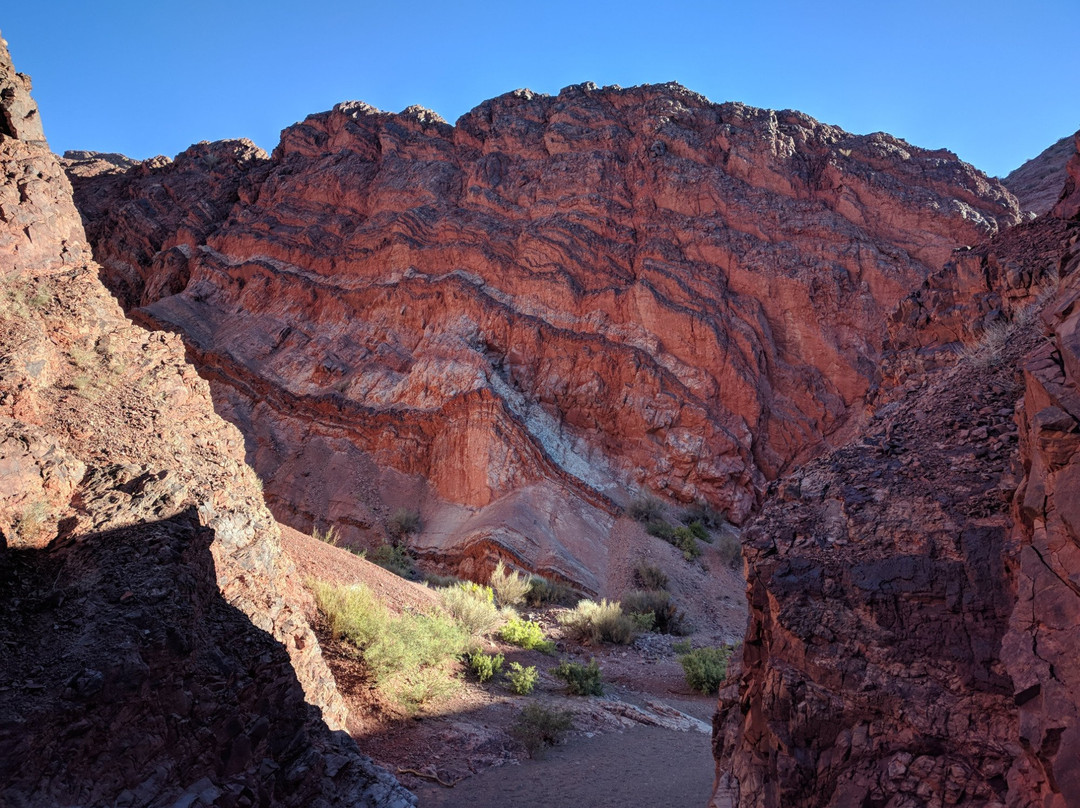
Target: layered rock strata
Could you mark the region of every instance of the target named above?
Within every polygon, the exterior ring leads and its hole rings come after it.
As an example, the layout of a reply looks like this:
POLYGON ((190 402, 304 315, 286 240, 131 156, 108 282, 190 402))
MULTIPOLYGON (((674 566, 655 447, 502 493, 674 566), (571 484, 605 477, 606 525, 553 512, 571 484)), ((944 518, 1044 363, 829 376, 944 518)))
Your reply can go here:
POLYGON ((351 541, 377 542, 394 505, 421 502, 450 525, 418 548, 450 559, 491 551, 589 586, 581 554, 606 542, 616 507, 644 488, 685 503, 702 498, 742 522, 766 482, 794 459, 820 450, 878 386, 886 315, 962 244, 973 244, 1020 218, 1009 192, 945 152, 923 151, 886 135, 854 136, 800 114, 713 103, 674 84, 624 89, 579 85, 551 97, 520 90, 484 103, 450 126, 419 107, 394 115, 349 102, 289 128, 269 159, 245 141, 198 145, 169 163, 153 162, 101 177, 74 177, 80 207, 109 285, 142 322, 179 332, 213 389, 219 410, 241 427, 276 516, 300 528, 333 521, 351 541), (517 527, 482 525, 484 510, 498 502, 517 527), (550 502, 567 502, 568 520, 551 519, 550 502))
POLYGON ((0 42, 0 459, 0 802, 11 805, 411 805, 412 797, 362 755, 343 731, 345 709, 306 619, 291 564, 280 549, 276 524, 262 502, 259 480, 243 462, 243 438, 213 411, 207 385, 185 361, 179 337, 134 327, 99 280, 66 177, 44 141, 26 77, 14 72, 5 43, 0 42))

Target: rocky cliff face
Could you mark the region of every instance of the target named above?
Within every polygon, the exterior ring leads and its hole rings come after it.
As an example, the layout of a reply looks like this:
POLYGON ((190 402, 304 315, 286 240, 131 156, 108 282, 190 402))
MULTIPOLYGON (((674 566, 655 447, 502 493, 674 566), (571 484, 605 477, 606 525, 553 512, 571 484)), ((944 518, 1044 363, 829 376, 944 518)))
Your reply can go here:
POLYGON ((1066 174, 1066 163, 1076 153, 1071 135, 1061 139, 1027 162, 1013 171, 1001 181, 1016 196, 1022 209, 1040 215, 1047 213, 1055 206, 1061 193, 1066 174))
POLYGON ((746 555, 751 616, 738 675, 722 692, 715 741, 719 766, 715 806, 973 805, 990 806, 1066 806, 1080 801, 1076 778, 1078 684, 1071 672, 1076 653, 1076 533, 1067 512, 1080 497, 1072 472, 1077 441, 1072 311, 1077 295, 1076 220, 1039 219, 958 255, 899 306, 892 319, 890 345, 907 382, 882 400, 863 437, 775 482, 759 519, 747 530, 746 555))
MULTIPOLYGON (((1017 412, 1025 477, 1014 501, 1014 536, 1022 548, 1016 563, 1017 597, 1002 655, 1014 684, 1019 715, 1019 741, 1023 752, 1015 769, 1038 784, 1039 805, 1056 808, 1080 804, 1080 678, 1075 661, 1080 657, 1080 586, 1080 425, 1080 309, 1080 227, 1075 226, 1060 263, 1061 281, 1042 316, 1048 335, 1023 361, 1024 395, 1017 412)), ((1070 163, 1072 182, 1068 194, 1074 194, 1080 150, 1070 163)), ((1075 225, 1080 219, 1068 196, 1056 209, 1072 213, 1075 225)))
POLYGON ((299 527, 333 521, 352 540, 377 541, 394 505, 421 502, 430 520, 417 549, 451 559, 499 553, 591 588, 616 506, 644 488, 683 502, 705 499, 741 522, 754 507, 764 483, 795 459, 817 450, 854 418, 879 384, 886 315, 961 245, 975 243, 1019 219, 1012 196, 946 152, 926 152, 884 135, 854 136, 799 114, 714 104, 674 84, 621 90, 581 84, 550 98, 521 90, 484 103, 451 126, 418 107, 393 116, 352 102, 288 128, 269 159, 246 142, 199 144, 170 163, 150 162, 120 174, 74 177, 79 204, 107 281, 140 321, 179 332, 213 388, 218 408, 240 427, 277 517, 299 527))
POLYGON ((263 504, 258 480, 243 461, 243 438, 213 412, 207 384, 185 363, 180 338, 134 327, 99 280, 66 177, 44 141, 28 78, 14 71, 5 43, 0 39, 0 457, 0 762, 0 802, 12 805, 158 805, 353 804, 403 806, 414 802, 388 775, 373 766, 342 731, 345 709, 300 606, 290 563, 280 550, 276 524, 263 504))

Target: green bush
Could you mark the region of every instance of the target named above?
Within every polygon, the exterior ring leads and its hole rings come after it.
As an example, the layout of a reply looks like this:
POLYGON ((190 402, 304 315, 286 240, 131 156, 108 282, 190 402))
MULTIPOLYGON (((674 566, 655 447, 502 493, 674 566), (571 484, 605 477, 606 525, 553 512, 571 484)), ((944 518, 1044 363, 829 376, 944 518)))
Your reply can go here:
POLYGON ((551 671, 555 676, 566 681, 569 694, 584 696, 593 695, 599 696, 603 694, 603 685, 601 672, 595 659, 591 659, 588 665, 583 665, 571 662, 564 662, 551 671))
POLYGON ((413 580, 418 577, 414 565, 414 560, 405 547, 385 544, 372 551, 368 558, 374 563, 406 579, 413 580))
POLYGON ((720 530, 726 524, 726 520, 722 513, 709 505, 703 501, 698 501, 695 505, 691 506, 682 516, 682 521, 686 524, 690 524, 694 522, 699 522, 706 528, 710 530, 720 530))
POLYGON ((536 703, 530 703, 525 706, 510 728, 510 734, 525 746, 530 758, 545 747, 557 745, 572 726, 572 714, 566 711, 550 710, 536 703))
POLYGON ((687 685, 692 689, 707 695, 715 695, 726 677, 728 665, 732 651, 730 645, 720 647, 704 647, 692 650, 679 656, 679 660, 683 668, 687 685))
POLYGON ((455 621, 445 614, 403 614, 395 617, 366 586, 338 586, 317 582, 312 587, 319 608, 334 638, 348 643, 357 650, 381 692, 408 710, 448 694, 458 685, 448 667, 465 649, 469 636, 455 621))
POLYGON ((624 594, 621 604, 623 611, 633 617, 648 614, 650 626, 648 630, 671 634, 681 634, 685 632, 685 615, 672 601, 669 593, 665 591, 649 590, 632 590, 624 594))
POLYGON ((712 538, 709 532, 701 521, 693 521, 686 526, 696 539, 710 543, 712 542, 712 538))
POLYGON ((528 592, 525 597, 525 602, 532 606, 541 606, 549 604, 564 605, 574 605, 579 599, 578 594, 569 587, 534 574, 530 579, 528 592))
POLYGON ((738 536, 725 531, 720 536, 718 546, 722 559, 730 566, 734 568, 740 565, 742 558, 742 548, 740 540, 738 536))
POLYGON ((673 526, 663 519, 652 519, 646 525, 646 532, 650 535, 660 538, 670 542, 674 534, 674 530, 673 526))
POLYGON ((541 627, 538 623, 512 616, 499 630, 499 638, 511 644, 530 650, 535 649, 551 655, 555 652, 555 644, 546 638, 541 627))
POLYGON ((498 604, 503 607, 513 607, 522 603, 530 589, 530 576, 516 571, 508 571, 500 559, 490 577, 489 583, 494 592, 498 604))
POLYGON ((474 637, 482 637, 492 634, 502 623, 505 619, 494 603, 490 588, 466 581, 438 591, 443 608, 474 637))
POLYGON ((470 668, 477 677, 478 681, 482 683, 491 679, 501 671, 504 661, 504 656, 500 654, 491 655, 479 650, 475 650, 466 656, 466 660, 470 668))
POLYGON ((658 567, 642 560, 635 569, 635 579, 642 589, 657 591, 662 591, 666 590, 669 582, 668 576, 658 567))
POLYGON ((628 644, 633 641, 637 631, 633 620, 623 613, 619 603, 603 600, 599 603, 589 600, 583 600, 572 610, 559 615, 558 620, 567 630, 572 639, 582 643, 596 643, 604 641, 619 644, 628 644))
POLYGON ((418 511, 406 508, 397 508, 388 520, 387 527, 389 535, 397 542, 402 540, 407 536, 419 532, 421 525, 420 515, 418 511))
POLYGON ((698 545, 696 538, 693 532, 689 527, 681 526, 674 529, 671 541, 676 547, 682 551, 684 559, 688 561, 692 561, 700 556, 702 551, 698 545))
POLYGON ((628 512, 632 519, 641 522, 649 522, 662 519, 664 506, 663 501, 651 493, 643 492, 631 502, 628 512))
POLYGON ((511 662, 506 677, 510 690, 519 695, 527 695, 532 692, 540 676, 535 666, 524 666, 516 662, 511 662))

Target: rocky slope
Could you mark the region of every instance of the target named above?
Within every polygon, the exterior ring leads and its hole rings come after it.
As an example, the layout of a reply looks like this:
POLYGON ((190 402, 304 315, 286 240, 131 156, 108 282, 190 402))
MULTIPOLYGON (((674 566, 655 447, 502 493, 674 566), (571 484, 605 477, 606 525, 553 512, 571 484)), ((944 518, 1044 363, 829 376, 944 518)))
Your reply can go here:
POLYGON ((796 459, 822 450, 838 430, 861 417, 863 401, 879 386, 886 315, 961 245, 974 244, 1020 218, 1012 195, 946 152, 926 152, 885 135, 855 136, 798 114, 712 103, 676 85, 617 89, 580 85, 549 98, 521 90, 484 103, 451 126, 419 107, 389 115, 357 103, 343 104, 287 129, 270 158, 245 141, 199 144, 176 158, 96 175, 84 156, 72 170, 78 201, 106 281, 140 322, 179 332, 214 392, 217 409, 241 428, 276 517, 299 528, 334 522, 353 542, 377 543, 395 506, 421 504, 427 526, 415 549, 459 564, 503 555, 593 590, 618 507, 644 488, 684 503, 702 498, 742 522, 767 481, 796 459))
POLYGON ((1071 220, 1044 218, 959 254, 896 310, 890 344, 902 354, 893 364, 908 381, 881 404, 860 440, 823 456, 774 484, 760 517, 747 531, 746 556, 751 616, 738 675, 722 692, 715 738, 719 774, 714 806, 978 805, 983 806, 1066 806, 1080 803, 1076 768, 1078 683, 1071 672, 1076 653, 1076 527, 1069 511, 1080 498, 1073 472, 1077 442, 1073 305, 1078 297, 1074 182, 1056 209, 1071 220), (1047 340, 1037 312, 1052 329, 1047 340))
POLYGON ((6 805, 411 805, 412 797, 362 755, 344 731, 345 709, 306 619, 292 566, 280 549, 276 524, 263 504, 259 482, 244 462, 242 436, 214 413, 206 384, 185 361, 179 337, 134 327, 99 280, 66 177, 44 139, 28 78, 14 71, 5 43, 0 40, 0 594, 0 802, 6 805))
POLYGON ((1007 175, 1001 182, 1017 197, 1022 209, 1040 215, 1047 213, 1056 205, 1065 180, 1066 164, 1075 152, 1072 136, 1061 139, 1007 175))

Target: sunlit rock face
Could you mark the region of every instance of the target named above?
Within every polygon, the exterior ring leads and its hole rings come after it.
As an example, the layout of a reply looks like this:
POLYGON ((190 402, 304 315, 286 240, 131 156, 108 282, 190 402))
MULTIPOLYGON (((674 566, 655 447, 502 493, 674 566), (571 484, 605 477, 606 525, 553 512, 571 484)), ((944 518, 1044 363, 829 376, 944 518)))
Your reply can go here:
POLYGON ((388 115, 358 103, 343 104, 288 128, 269 159, 243 141, 197 145, 171 162, 150 162, 120 174, 75 178, 78 200, 107 280, 139 321, 180 332, 214 391, 219 410, 241 427, 277 518, 302 526, 333 521, 355 540, 377 541, 394 506, 419 502, 433 512, 452 504, 439 536, 420 536, 418 550, 448 559, 503 554, 583 583, 581 555, 606 540, 618 505, 643 488, 686 503, 704 499, 741 523, 757 502, 765 482, 796 458, 818 451, 877 388, 886 314, 960 245, 971 244, 1018 220, 1018 205, 1007 191, 946 152, 923 151, 886 135, 854 136, 800 114, 713 103, 675 84, 619 90, 580 84, 551 97, 520 90, 483 103, 451 126, 419 107, 388 115), (521 527, 495 533, 476 524, 485 508, 512 497, 521 527), (551 495, 567 503, 565 521, 551 518, 551 495))

